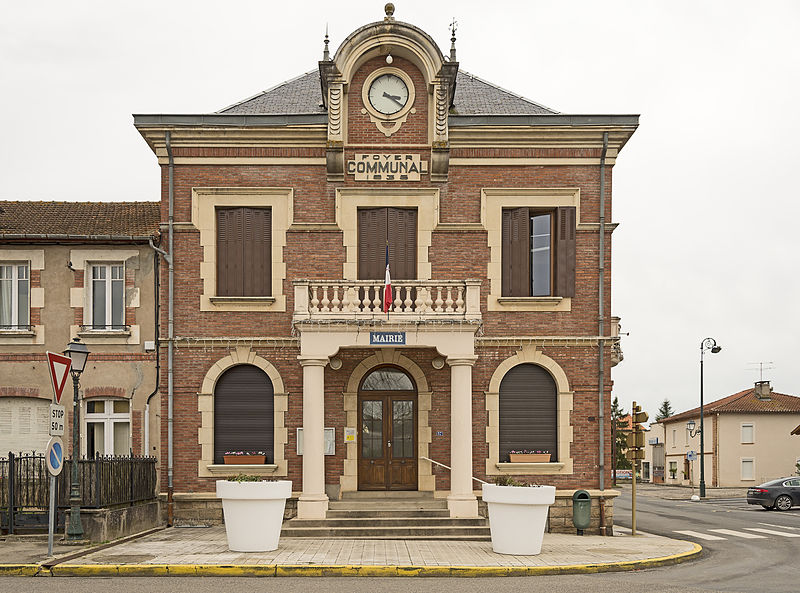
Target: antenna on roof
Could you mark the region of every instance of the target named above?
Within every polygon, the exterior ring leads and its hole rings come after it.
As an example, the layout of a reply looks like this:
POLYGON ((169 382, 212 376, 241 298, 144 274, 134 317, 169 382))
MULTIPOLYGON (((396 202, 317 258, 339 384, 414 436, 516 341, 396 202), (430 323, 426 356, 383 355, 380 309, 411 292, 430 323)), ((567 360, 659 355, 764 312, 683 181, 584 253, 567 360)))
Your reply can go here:
POLYGON ((753 371, 758 370, 760 374, 759 382, 763 381, 763 370, 771 370, 775 368, 773 361, 765 361, 763 362, 748 362, 749 365, 755 365, 751 368, 746 369, 753 371))
POLYGON ((329 49, 328 48, 329 40, 328 29, 328 25, 326 22, 326 26, 324 42, 323 61, 330 61, 329 49))
POLYGON ((457 61, 456 56, 456 49, 455 45, 456 37, 456 33, 458 24, 454 17, 450 24, 451 38, 451 44, 449 60, 453 62, 457 61))

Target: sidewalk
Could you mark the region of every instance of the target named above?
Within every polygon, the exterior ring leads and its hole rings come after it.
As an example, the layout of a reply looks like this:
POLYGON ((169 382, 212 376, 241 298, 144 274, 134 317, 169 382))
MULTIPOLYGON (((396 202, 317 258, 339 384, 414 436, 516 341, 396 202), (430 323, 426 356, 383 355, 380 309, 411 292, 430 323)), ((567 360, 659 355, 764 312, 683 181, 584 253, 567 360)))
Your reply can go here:
POLYGON ((46 561, 47 541, 21 543, 8 540, 2 544, 4 562, 17 564, 0 564, 0 575, 105 576, 477 576, 514 576, 617 571, 639 569, 681 562, 700 555, 701 547, 691 542, 650 535, 618 534, 612 537, 545 534, 541 554, 536 556, 511 556, 492 553, 491 542, 414 540, 364 540, 283 538, 277 551, 262 553, 241 553, 228 551, 224 525, 205 528, 169 528, 121 542, 93 548, 74 549, 46 561), (32 558, 32 548, 38 547, 38 559, 32 558))
MULTIPOLYGON (((637 492, 637 497, 642 496, 665 499, 666 500, 689 500, 693 494, 699 496, 699 487, 667 485, 662 484, 642 483, 637 482, 636 488, 637 492)), ((706 487, 706 499, 720 499, 737 498, 746 499, 747 487, 706 487)), ((621 491, 630 493, 631 489, 631 483, 619 482, 614 488, 621 491)))

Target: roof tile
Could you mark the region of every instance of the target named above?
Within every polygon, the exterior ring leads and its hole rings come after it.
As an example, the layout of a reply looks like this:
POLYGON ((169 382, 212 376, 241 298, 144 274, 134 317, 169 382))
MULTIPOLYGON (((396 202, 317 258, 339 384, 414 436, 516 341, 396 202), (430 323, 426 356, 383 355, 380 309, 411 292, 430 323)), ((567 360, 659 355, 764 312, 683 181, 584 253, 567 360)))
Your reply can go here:
POLYGON ((104 235, 127 236, 149 236, 158 233, 160 218, 160 202, 60 202, 22 201, 0 201, 0 234, 29 235, 104 235))
MULTIPOLYGON (((771 393, 768 399, 758 398, 754 389, 750 388, 718 400, 703 405, 704 414, 731 413, 800 413, 800 397, 775 392, 771 393)), ((699 416, 700 408, 696 408, 665 418, 660 422, 671 422, 683 420, 699 416)))

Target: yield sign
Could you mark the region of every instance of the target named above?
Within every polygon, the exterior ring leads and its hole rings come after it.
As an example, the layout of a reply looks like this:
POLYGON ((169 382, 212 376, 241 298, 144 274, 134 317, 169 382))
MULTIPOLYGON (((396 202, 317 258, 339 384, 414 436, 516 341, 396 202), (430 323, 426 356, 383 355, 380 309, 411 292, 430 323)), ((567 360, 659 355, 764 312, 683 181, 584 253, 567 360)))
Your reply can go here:
POLYGON ((48 351, 47 354, 48 365, 54 392, 54 400, 59 405, 62 395, 71 366, 71 359, 66 356, 48 351))

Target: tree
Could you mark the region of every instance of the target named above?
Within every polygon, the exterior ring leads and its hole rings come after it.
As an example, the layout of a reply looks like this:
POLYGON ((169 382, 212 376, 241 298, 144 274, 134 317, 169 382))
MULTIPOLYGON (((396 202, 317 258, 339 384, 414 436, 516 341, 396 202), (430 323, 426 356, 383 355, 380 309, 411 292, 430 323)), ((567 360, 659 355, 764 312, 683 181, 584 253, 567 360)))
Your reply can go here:
POLYGON ((657 422, 662 420, 673 415, 674 411, 669 400, 670 399, 665 398, 660 407, 656 415, 655 419, 657 422))
POLYGON ((612 403, 611 410, 612 430, 616 437, 615 441, 616 449, 616 457, 614 465, 614 469, 631 469, 631 464, 625 455, 625 451, 627 447, 626 436, 626 432, 619 430, 621 424, 621 420, 628 415, 620 405, 617 397, 615 396, 612 403))

